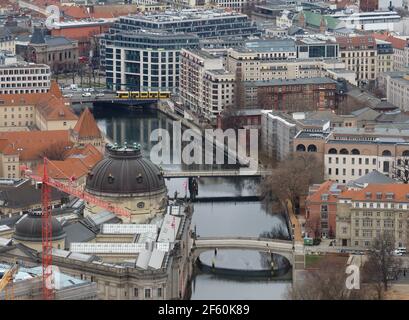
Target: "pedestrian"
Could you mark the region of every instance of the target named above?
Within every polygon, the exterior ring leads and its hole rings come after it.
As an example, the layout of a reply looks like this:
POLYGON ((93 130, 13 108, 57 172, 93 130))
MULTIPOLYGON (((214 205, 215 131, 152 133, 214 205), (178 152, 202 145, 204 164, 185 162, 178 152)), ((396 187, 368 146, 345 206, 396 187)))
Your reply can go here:
POLYGON ((217 255, 217 248, 216 247, 214 252, 216 257, 217 255))

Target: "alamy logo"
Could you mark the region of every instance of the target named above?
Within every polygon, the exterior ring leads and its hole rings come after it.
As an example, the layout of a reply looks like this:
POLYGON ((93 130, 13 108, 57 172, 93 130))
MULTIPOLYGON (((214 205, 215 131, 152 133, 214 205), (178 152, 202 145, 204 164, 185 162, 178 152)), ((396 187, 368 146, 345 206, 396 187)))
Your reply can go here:
POLYGON ((45 282, 46 288, 50 290, 57 290, 61 288, 61 274, 59 268, 56 266, 48 266, 46 270, 47 278, 46 276, 45 282))
POLYGON ((55 23, 60 21, 60 14, 59 7, 54 5, 51 5, 46 7, 47 18, 45 22, 45 26, 49 29, 53 29, 55 23))
POLYGON ((182 132, 181 121, 173 121, 172 139, 168 130, 161 128, 152 131, 150 137, 150 142, 157 142, 152 148, 150 154, 151 161, 158 165, 165 164, 184 164, 188 165, 195 164, 225 164, 225 154, 228 154, 227 160, 228 164, 245 164, 246 166, 239 169, 240 173, 244 173, 249 175, 256 174, 258 170, 258 129, 240 129, 236 131, 232 129, 223 130, 219 129, 205 129, 204 134, 198 130, 188 129, 182 132), (172 140, 173 146, 171 151, 171 142, 172 140))
POLYGON ((356 289, 354 290, 359 290, 360 288, 360 271, 358 266, 354 265, 348 265, 346 269, 346 274, 348 274, 348 276, 346 279, 345 284, 347 289, 351 290, 356 289))

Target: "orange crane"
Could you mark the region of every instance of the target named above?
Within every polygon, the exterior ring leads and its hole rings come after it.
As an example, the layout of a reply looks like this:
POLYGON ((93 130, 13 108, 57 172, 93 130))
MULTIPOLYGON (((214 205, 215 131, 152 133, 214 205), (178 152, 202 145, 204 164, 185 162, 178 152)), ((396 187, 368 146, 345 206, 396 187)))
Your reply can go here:
POLYGON ((90 203, 114 213, 119 216, 124 217, 130 220, 130 212, 126 209, 115 205, 110 202, 97 198, 79 187, 76 182, 77 181, 76 177, 69 177, 56 166, 48 159, 44 156, 43 165, 43 176, 33 175, 30 170, 26 170, 24 174, 30 178, 41 184, 42 196, 42 266, 43 288, 43 299, 48 300, 53 299, 54 293, 53 289, 49 284, 52 279, 52 219, 50 199, 52 187, 90 203), (49 165, 56 169, 68 182, 62 182, 50 177, 47 170, 49 165))
POLYGON ((16 262, 12 267, 5 272, 3 276, 0 280, 0 292, 4 290, 5 292, 5 300, 13 300, 14 298, 14 286, 13 282, 14 278, 18 271, 19 267, 18 263, 16 262))

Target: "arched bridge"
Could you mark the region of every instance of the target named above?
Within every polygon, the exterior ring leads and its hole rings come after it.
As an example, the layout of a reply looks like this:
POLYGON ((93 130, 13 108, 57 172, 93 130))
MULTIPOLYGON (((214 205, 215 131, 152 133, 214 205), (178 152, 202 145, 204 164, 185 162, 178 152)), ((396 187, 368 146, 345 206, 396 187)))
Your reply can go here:
POLYGON ((290 240, 278 240, 265 238, 249 237, 197 237, 194 241, 192 249, 195 260, 202 252, 216 249, 242 249, 255 250, 269 252, 281 255, 285 257, 295 269, 303 269, 305 264, 304 251, 304 246, 300 243, 294 243, 290 240))

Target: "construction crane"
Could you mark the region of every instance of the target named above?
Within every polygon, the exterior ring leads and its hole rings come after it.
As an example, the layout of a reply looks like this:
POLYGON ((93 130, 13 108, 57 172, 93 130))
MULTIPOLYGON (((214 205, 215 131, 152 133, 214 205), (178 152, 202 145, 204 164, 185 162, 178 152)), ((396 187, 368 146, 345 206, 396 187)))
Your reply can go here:
POLYGON ((51 201, 51 188, 55 188, 59 190, 114 213, 115 214, 122 217, 126 217, 130 223, 131 214, 127 209, 117 206, 107 201, 95 197, 87 192, 77 185, 77 181, 76 177, 69 177, 50 161, 48 158, 44 157, 43 162, 43 176, 34 175, 30 170, 25 170, 25 176, 26 176, 41 184, 42 204, 42 278, 43 299, 50 300, 54 298, 54 291, 51 285, 49 284, 52 279, 52 224, 51 201), (57 170, 62 177, 65 177, 68 182, 61 182, 49 176, 48 171, 48 166, 51 166, 57 170))
POLYGON ((5 299, 8 300, 13 300, 14 298, 14 287, 13 280, 19 269, 19 266, 17 262, 12 266, 12 267, 5 272, 3 276, 0 280, 0 292, 5 291, 5 299))

